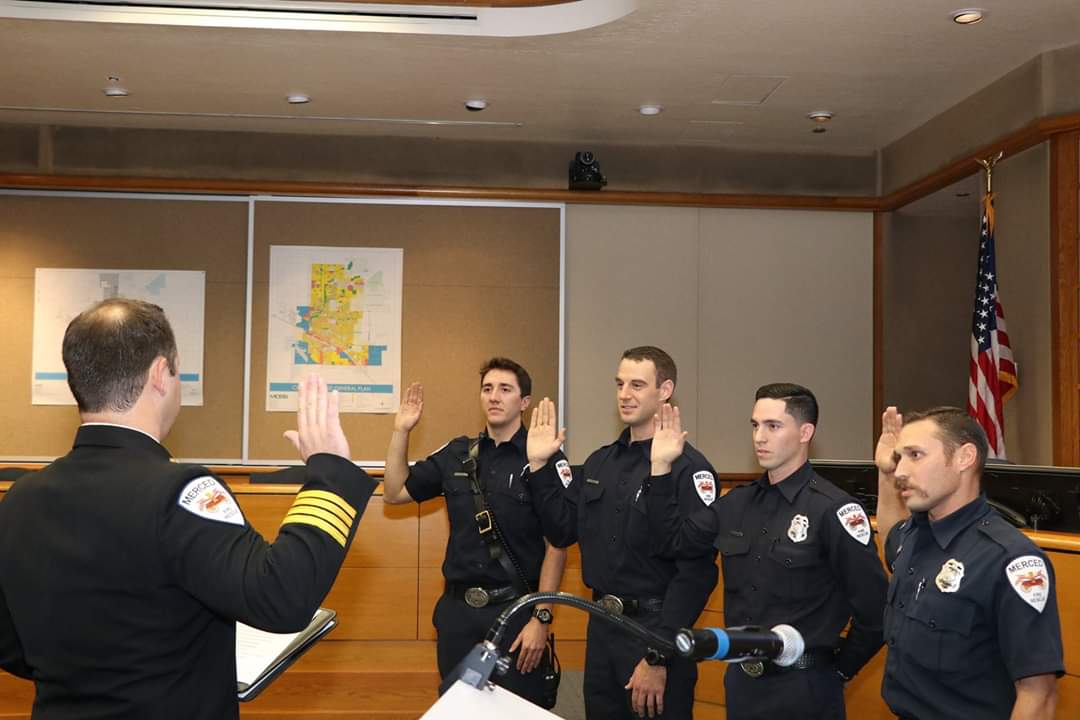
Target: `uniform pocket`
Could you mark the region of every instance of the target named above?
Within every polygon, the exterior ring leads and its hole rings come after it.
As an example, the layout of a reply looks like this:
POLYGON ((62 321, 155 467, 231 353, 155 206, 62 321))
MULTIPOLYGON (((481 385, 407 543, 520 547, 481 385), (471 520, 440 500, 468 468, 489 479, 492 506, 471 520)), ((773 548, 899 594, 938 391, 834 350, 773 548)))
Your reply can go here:
POLYGON ((921 601, 911 602, 903 612, 907 617, 906 630, 908 637, 904 640, 906 647, 919 649, 913 656, 925 659, 927 667, 937 672, 955 672, 970 665, 972 647, 969 640, 975 620, 975 608, 972 603, 957 597, 936 596, 932 594, 921 601))
POLYGON ((769 553, 770 562, 766 564, 771 594, 786 602, 798 604, 803 598, 818 596, 828 590, 831 574, 828 568, 823 567, 824 563, 818 547, 810 544, 798 544, 781 541, 774 544, 769 553))

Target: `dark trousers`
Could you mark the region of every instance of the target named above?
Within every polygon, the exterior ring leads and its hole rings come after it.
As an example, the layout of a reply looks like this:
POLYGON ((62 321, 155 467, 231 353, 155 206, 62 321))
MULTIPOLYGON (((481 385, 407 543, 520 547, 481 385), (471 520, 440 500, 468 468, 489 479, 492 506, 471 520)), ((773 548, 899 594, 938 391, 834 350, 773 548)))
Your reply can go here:
MULTIPOLYGON (((588 626, 584 682, 585 709, 588 720, 639 720, 632 709, 630 691, 625 689, 636 667, 645 655, 648 646, 624 630, 602 619, 590 617, 588 626)), ((694 663, 676 657, 668 667, 663 714, 655 717, 667 720, 680 720, 692 718, 694 688, 697 680, 697 669, 694 663)), ((648 613, 631 619, 659 632, 659 613, 648 613)))
MULTIPOLYGON (((477 643, 485 639, 488 631, 498 616, 510 603, 505 603, 490 605, 483 608, 473 608, 457 597, 444 594, 437 603, 433 615, 433 623, 437 632, 437 657, 440 676, 445 678, 477 643)), ((538 705, 543 697, 543 674, 539 666, 530 673, 523 675, 516 669, 518 650, 512 654, 511 668, 504 676, 492 675, 492 682, 538 705)), ((502 649, 509 648, 531 616, 529 612, 523 610, 511 620, 503 639, 502 649)))
POLYGON ((793 670, 751 678, 736 663, 728 666, 724 680, 728 720, 774 720, 779 717, 788 720, 843 720, 845 716, 843 682, 833 667, 793 670))

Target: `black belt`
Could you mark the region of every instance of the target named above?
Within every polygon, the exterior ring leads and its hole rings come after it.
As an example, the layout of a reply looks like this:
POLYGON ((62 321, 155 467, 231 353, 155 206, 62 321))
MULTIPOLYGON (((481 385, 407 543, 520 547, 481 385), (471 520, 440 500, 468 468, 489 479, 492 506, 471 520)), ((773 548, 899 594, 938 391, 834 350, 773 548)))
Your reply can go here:
POLYGON ((794 670, 815 669, 822 669, 834 667, 835 659, 835 654, 833 650, 828 648, 818 648, 805 651, 795 662, 788 666, 782 667, 770 661, 764 660, 748 660, 739 664, 743 672, 753 678, 776 674, 794 670))
POLYGON ((593 590, 593 600, 599 604, 610 613, 618 615, 634 616, 646 613, 657 613, 662 610, 663 598, 633 598, 605 593, 593 590))
POLYGON ((481 608, 489 605, 505 603, 517 599, 521 595, 514 586, 490 587, 465 585, 460 583, 447 583, 445 587, 446 593, 464 601, 473 608, 481 608))

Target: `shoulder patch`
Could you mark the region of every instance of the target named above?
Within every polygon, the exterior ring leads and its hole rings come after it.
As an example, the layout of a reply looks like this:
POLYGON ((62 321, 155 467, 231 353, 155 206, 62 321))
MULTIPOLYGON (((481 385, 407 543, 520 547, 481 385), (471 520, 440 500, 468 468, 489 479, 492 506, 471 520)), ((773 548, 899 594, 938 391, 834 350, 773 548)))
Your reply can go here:
POLYGON ((245 521, 241 511, 235 500, 222 484, 214 477, 207 475, 190 480, 180 492, 177 502, 178 506, 199 517, 220 522, 243 526, 245 521))
POLYGON ((699 471, 693 474, 694 487, 701 500, 708 506, 712 504, 716 498, 716 485, 714 475, 708 471, 699 471))
POLYGON ((870 522, 863 508, 856 501, 846 504, 837 510, 836 515, 843 529, 853 538, 864 545, 868 545, 872 536, 870 522))
POLYGON ((1017 558, 1008 563, 1005 569, 1007 581, 1019 597, 1041 614, 1051 593, 1051 582, 1049 573, 1044 559, 1034 555, 1026 555, 1017 558))
POLYGON ((569 487, 573 480, 573 476, 571 467, 569 463, 566 459, 562 459, 556 462, 555 469, 565 489, 569 487))

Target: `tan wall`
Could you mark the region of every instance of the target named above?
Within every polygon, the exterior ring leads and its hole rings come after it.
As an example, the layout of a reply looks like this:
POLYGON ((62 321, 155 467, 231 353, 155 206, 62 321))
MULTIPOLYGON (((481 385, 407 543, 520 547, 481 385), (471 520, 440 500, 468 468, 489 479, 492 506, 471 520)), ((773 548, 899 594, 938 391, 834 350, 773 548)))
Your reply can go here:
POLYGON ((1020 389, 1005 406, 1006 424, 1005 434, 1008 457, 1015 462, 1044 465, 1053 464, 1050 261, 1049 196, 1049 144, 1042 144, 1001 163, 994 175, 996 230, 1000 292, 1015 359, 1018 366, 1020 389))
POLYGON ((766 382, 786 380, 806 384, 817 393, 823 409, 823 423, 814 448, 814 456, 837 458, 869 457, 872 420, 872 217, 863 213, 572 206, 567 209, 567 417, 570 457, 580 463, 593 449, 611 441, 621 429, 615 412, 613 376, 621 350, 634 345, 657 344, 670 351, 680 368, 680 381, 676 392, 692 442, 706 453, 720 472, 752 472, 757 470, 747 437, 747 420, 755 388, 766 382))
MULTIPOLYGON (((920 409, 942 404, 965 406, 967 399, 970 327, 977 256, 978 208, 969 203, 966 216, 921 216, 902 211, 890 214, 884 245, 883 301, 885 322, 883 344, 885 402, 905 409, 920 409)), ((1013 351, 1020 372, 1020 389, 1005 407, 1007 457, 1015 463, 1052 465, 1051 344, 1049 274, 1049 149, 1045 143, 999 163, 994 174, 997 256, 1001 296, 1013 351)))

